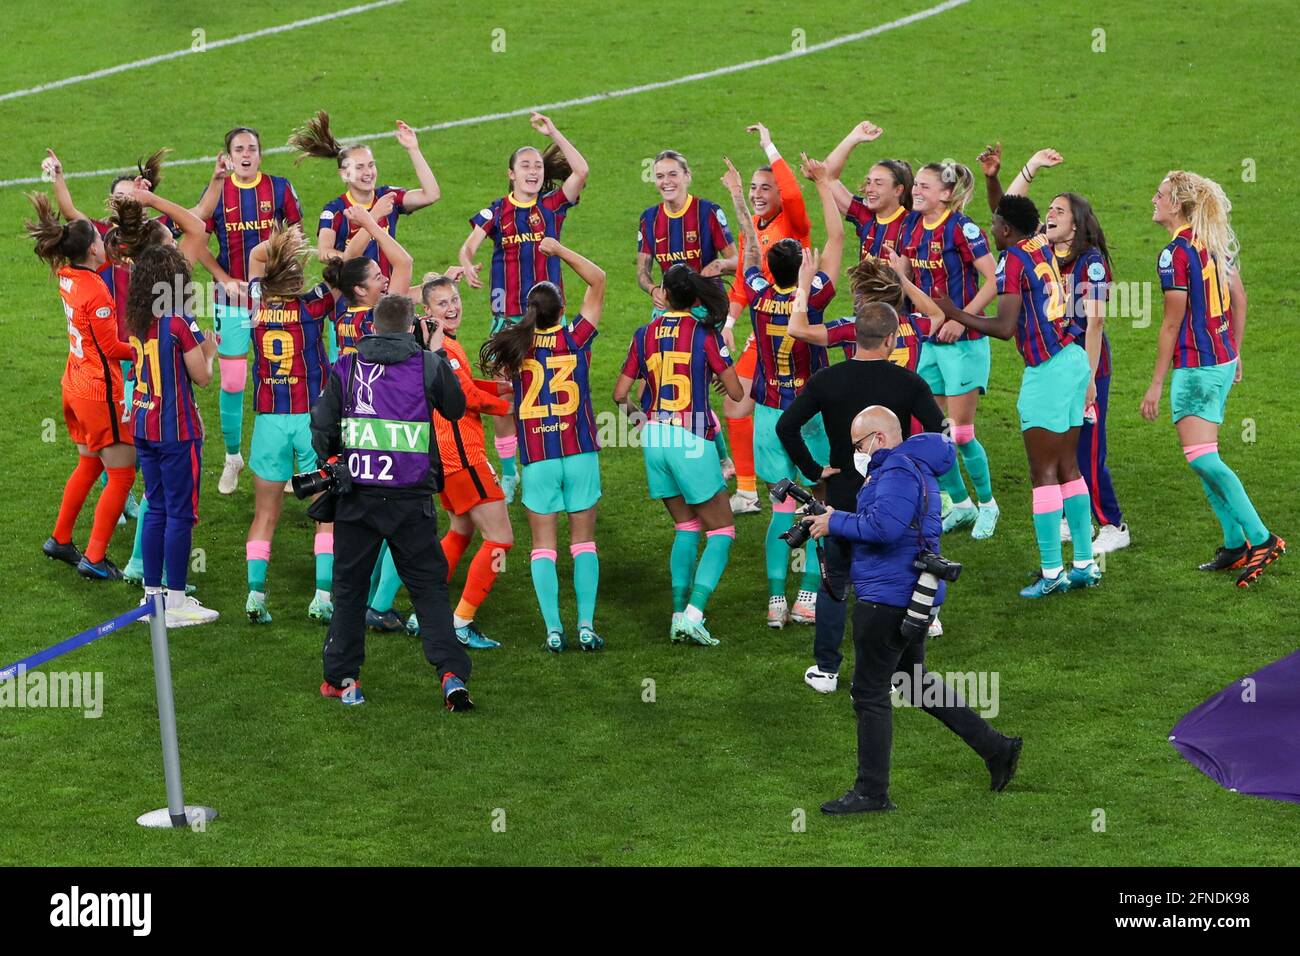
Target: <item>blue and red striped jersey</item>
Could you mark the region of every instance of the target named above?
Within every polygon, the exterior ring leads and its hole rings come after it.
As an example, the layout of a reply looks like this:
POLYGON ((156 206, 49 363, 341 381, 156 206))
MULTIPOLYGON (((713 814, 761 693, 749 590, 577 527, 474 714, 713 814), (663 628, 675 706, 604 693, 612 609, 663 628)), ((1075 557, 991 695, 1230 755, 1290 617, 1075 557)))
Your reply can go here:
MULTIPOLYGON (((349 190, 328 202, 322 210, 317 231, 329 228, 335 231, 334 249, 341 254, 345 251, 348 242, 359 228, 344 217, 343 210, 352 205, 360 205, 349 190)), ((371 202, 365 208, 370 209, 378 199, 390 193, 395 195, 393 211, 378 220, 377 224, 395 238, 397 233, 399 216, 409 214, 404 205, 405 189, 388 185, 377 186, 371 202)), ((371 239, 362 255, 376 262, 384 276, 391 276, 392 264, 381 252, 377 242, 371 239)))
POLYGON ((1185 313, 1180 325, 1174 355, 1174 368, 1215 366, 1232 361, 1238 356, 1231 334, 1229 310, 1230 293, 1206 247, 1193 237, 1191 227, 1186 227, 1161 252, 1157 263, 1162 291, 1181 290, 1187 293, 1185 313))
POLYGON ((333 318, 337 352, 339 356, 356 351, 356 343, 360 338, 373 333, 373 307, 349 306, 344 298, 340 297, 333 302, 333 318))
POLYGON ((253 304, 252 341, 255 357, 253 368, 254 409, 256 413, 290 414, 307 414, 320 393, 329 370, 324 338, 325 320, 333 313, 334 297, 327 284, 321 283, 300 297, 289 299, 261 299, 261 281, 255 278, 250 284, 250 298, 253 304))
POLYGON ((667 312, 635 331, 622 372, 624 376, 647 383, 641 393, 641 407, 649 420, 671 423, 683 427, 711 441, 716 433, 710 402, 710 382, 732 364, 719 331, 700 324, 690 312, 667 312))
POLYGON ((597 327, 580 315, 570 326, 535 333, 530 352, 513 381, 520 460, 524 464, 599 450, 589 380, 591 342, 597 334, 597 327))
MULTIPOLYGON (((826 348, 802 342, 789 335, 787 327, 796 291, 795 287, 781 288, 769 282, 758 267, 751 266, 745 273, 745 288, 748 295, 757 350, 755 371, 750 394, 758 403, 783 410, 790 405, 812 375, 829 364, 826 348)), ((812 279, 808 308, 809 325, 822 324, 824 311, 836 294, 833 279, 819 271, 812 279)))
MULTIPOLYGON (((902 234, 900 254, 908 258, 912 267, 912 280, 922 292, 931 297, 946 295, 959 308, 963 308, 977 293, 979 274, 974 265, 975 260, 989 254, 988 243, 980 227, 962 212, 948 212, 931 224, 919 216, 911 217, 902 234)), ((962 340, 975 340, 982 337, 981 333, 966 328, 962 340)))
POLYGON ((189 319, 172 315, 152 322, 146 341, 131 335, 130 343, 135 353, 135 388, 133 398, 133 434, 135 438, 156 442, 175 442, 203 438, 203 423, 194 399, 192 383, 183 356, 205 340, 196 323, 189 319))
POLYGON ((1046 361, 1074 340, 1071 321, 1066 314, 1064 286, 1053 250, 1045 235, 1037 234, 1021 240, 1005 250, 997 268, 997 290, 999 294, 1019 295, 1021 301, 1015 334, 1017 346, 1027 367, 1036 366, 1046 361))
MULTIPOLYGON (((1068 265, 1068 270, 1063 274, 1067 305, 1067 315, 1070 319, 1074 336, 1079 344, 1084 345, 1088 322, 1085 302, 1091 301, 1101 302, 1104 312, 1109 293, 1112 276, 1109 264, 1100 249, 1094 247, 1085 250, 1068 265)), ((1111 375, 1110 348, 1108 338, 1103 328, 1100 356, 1096 375, 1104 377, 1111 375)))
POLYGON ((552 191, 527 204, 517 203, 511 194, 496 200, 470 218, 469 223, 482 229, 493 241, 490 280, 491 311, 494 316, 519 316, 523 314, 527 294, 537 282, 550 281, 563 293, 561 259, 541 254, 537 246, 547 235, 559 241, 567 211, 578 202, 570 202, 561 188, 552 191))
MULTIPOLYGON (((923 338, 930 331, 930 319, 923 314, 914 312, 900 316, 895 345, 887 361, 915 372, 919 361, 923 338)), ((846 358, 852 358, 856 352, 856 320, 852 316, 825 322, 828 339, 828 347, 842 347, 846 358)))
POLYGON ((216 261, 234 280, 247 281, 249 276, 249 259, 253 247, 269 238, 276 225, 293 225, 302 221, 302 212, 297 195, 288 179, 259 172, 251 183, 241 183, 232 175, 225 179, 213 213, 205 223, 208 232, 216 235, 218 246, 216 261))
POLYGON ((920 218, 920 214, 909 211, 901 206, 887 218, 881 218, 867 206, 863 198, 854 195, 845 214, 846 221, 853 224, 860 243, 860 258, 886 258, 885 249, 898 249, 904 231, 920 218))
POLYGON ((725 215, 719 206, 709 201, 688 195, 686 204, 680 213, 672 214, 663 202, 644 211, 640 218, 637 240, 639 253, 651 255, 663 274, 675 264, 681 263, 698 272, 716 259, 733 241, 725 215))

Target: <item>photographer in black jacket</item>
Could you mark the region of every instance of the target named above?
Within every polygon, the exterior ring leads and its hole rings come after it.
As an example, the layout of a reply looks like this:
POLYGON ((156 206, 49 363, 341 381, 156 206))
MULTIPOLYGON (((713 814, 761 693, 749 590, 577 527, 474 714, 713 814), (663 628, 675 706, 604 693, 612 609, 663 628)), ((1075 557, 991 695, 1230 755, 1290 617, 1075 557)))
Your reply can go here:
POLYGON ((425 656, 438 672, 447 709, 468 710, 474 706, 465 683, 470 676, 471 660, 454 635, 446 585, 447 567, 440 545, 433 499, 443 480, 431 416, 434 409, 451 421, 463 415, 466 401, 453 372, 442 355, 424 350, 413 335, 414 305, 406 296, 385 295, 374 309, 374 334, 361 338, 354 353, 340 356, 310 414, 314 449, 326 466, 321 473, 337 479, 333 491, 320 497, 308 512, 318 520, 334 521, 334 612, 323 650, 324 678, 320 693, 350 704, 363 702, 358 677, 364 658, 365 615, 369 581, 382 544, 386 540, 401 578, 410 593, 419 619, 425 656))
POLYGON ((851 440, 857 472, 866 477, 852 510, 834 510, 807 519, 814 539, 830 535, 852 544, 851 580, 857 597, 854 613, 855 666, 851 694, 857 718, 858 772, 854 787, 841 797, 821 805, 826 814, 845 814, 896 809, 888 794, 892 728, 891 686, 896 674, 901 677, 904 699, 939 720, 984 759, 994 792, 1004 789, 1016 771, 1022 740, 1003 736, 965 704, 960 694, 924 666, 926 633, 930 617, 944 599, 947 581, 954 580, 962 568, 940 557, 941 509, 937 475, 946 472, 956 458, 952 444, 939 434, 920 434, 903 441, 899 420, 888 408, 874 406, 864 409, 852 422, 851 440))

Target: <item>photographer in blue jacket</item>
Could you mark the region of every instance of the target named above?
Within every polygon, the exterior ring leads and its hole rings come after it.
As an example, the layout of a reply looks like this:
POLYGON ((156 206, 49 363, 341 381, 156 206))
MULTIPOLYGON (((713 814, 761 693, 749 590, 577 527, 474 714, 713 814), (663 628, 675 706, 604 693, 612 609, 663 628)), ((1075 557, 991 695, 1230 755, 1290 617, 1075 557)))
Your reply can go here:
POLYGON ((1002 735, 966 705, 960 694, 923 668, 927 626, 962 568, 938 554, 942 527, 938 476, 952 467, 955 453, 949 440, 940 434, 922 433, 903 440, 898 417, 885 406, 873 405, 856 415, 851 426, 855 468, 866 478, 857 498, 855 514, 832 509, 805 519, 814 538, 830 535, 852 542, 851 580, 857 600, 853 615, 855 662, 851 692, 858 728, 858 775, 853 789, 821 806, 824 813, 843 814, 896 809, 888 794, 892 725, 891 688, 894 675, 901 670, 906 701, 937 718, 985 760, 994 792, 1004 789, 1016 772, 1022 741, 1002 735))

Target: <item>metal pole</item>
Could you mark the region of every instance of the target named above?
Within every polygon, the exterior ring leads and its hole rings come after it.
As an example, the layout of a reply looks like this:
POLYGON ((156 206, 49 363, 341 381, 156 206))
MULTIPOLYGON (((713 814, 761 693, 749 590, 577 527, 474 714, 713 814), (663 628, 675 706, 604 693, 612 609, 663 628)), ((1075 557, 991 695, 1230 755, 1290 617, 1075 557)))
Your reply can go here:
POLYGON ((167 638, 164 594, 160 591, 153 595, 154 610, 150 623, 153 662, 163 755, 168 814, 174 827, 188 826, 183 796, 169 651, 167 638))

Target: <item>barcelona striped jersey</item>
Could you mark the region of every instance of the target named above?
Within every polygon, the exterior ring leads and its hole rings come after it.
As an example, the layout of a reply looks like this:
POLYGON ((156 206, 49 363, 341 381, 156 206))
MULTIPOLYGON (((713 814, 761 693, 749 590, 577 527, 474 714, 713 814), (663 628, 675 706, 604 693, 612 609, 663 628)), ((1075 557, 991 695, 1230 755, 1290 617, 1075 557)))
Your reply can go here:
POLYGON ((289 414, 308 413, 324 385, 329 369, 324 340, 325 321, 334 309, 334 296, 323 282, 300 297, 285 299, 263 299, 260 279, 250 282, 250 297, 253 301, 252 340, 255 356, 253 367, 254 410, 258 413, 289 414))
POLYGON ((580 315, 571 325, 535 333, 530 351, 513 380, 519 456, 523 464, 600 450, 591 399, 589 379, 591 343, 597 333, 597 327, 580 315))
MULTIPOLYGON (((769 282, 757 267, 751 266, 745 273, 745 287, 748 297, 757 350, 751 396, 760 404, 785 410, 790 405, 812 375, 829 364, 826 348, 802 342, 789 335, 787 327, 796 292, 795 287, 781 288, 769 282)), ((822 324, 824 311, 836 294, 833 279, 819 271, 812 279, 808 305, 808 324, 822 324)))
MULTIPOLYGON (((900 316, 894 348, 888 358, 891 363, 915 371, 919 362, 923 337, 929 334, 930 318, 922 313, 914 312, 900 316)), ((852 316, 825 322, 828 339, 828 347, 842 347, 846 358, 852 358, 856 352, 856 320, 852 316)))
POLYGON ((1033 367, 1045 362, 1074 340, 1073 326, 1066 312, 1065 292, 1056 257, 1046 236, 1040 233, 1021 240, 1005 250, 997 268, 997 293, 1019 295, 1021 302, 1015 333, 1017 346, 1027 367, 1033 367))
POLYGON ((688 312, 669 311, 635 331, 621 374, 633 380, 640 379, 646 383, 641 395, 641 408, 649 420, 674 424, 691 431, 707 440, 712 440, 716 433, 715 420, 710 405, 710 381, 733 364, 718 330, 701 324, 688 312))
POLYGON ((220 266, 235 280, 247 281, 249 277, 249 261, 253 247, 269 238, 276 225, 293 225, 302 221, 302 213, 298 197, 288 179, 259 172, 250 183, 242 183, 233 175, 226 177, 212 214, 205 223, 208 232, 216 235, 218 247, 216 257, 220 266))
POLYGON ((679 213, 670 213, 665 202, 651 207, 641 214, 637 239, 639 253, 649 255, 658 263, 661 273, 665 273, 674 265, 680 263, 698 272, 715 260, 733 242, 725 215, 717 204, 688 195, 685 206, 679 213))
POLYGON ((129 341, 135 354, 135 389, 133 399, 133 434, 136 439, 154 442, 179 442, 203 438, 203 423, 194 399, 193 388, 184 360, 184 354, 199 346, 205 340, 195 321, 173 315, 154 320, 144 341, 133 335, 129 341))
MULTIPOLYGON (((933 224, 918 216, 909 216, 901 238, 900 254, 908 258, 912 268, 912 280, 921 291, 932 298, 947 296, 959 308, 964 308, 977 293, 979 273, 974 266, 974 261, 990 253, 988 243, 980 227, 962 212, 947 211, 933 224)), ((975 340, 983 337, 981 333, 966 328, 961 338, 965 340, 975 340)))
MULTIPOLYGON (((353 197, 350 190, 328 202, 322 210, 317 231, 329 228, 335 231, 334 249, 341 255, 345 250, 348 242, 361 227, 347 219, 342 212, 351 205, 363 205, 370 210, 376 201, 391 192, 395 197, 392 212, 377 220, 377 225, 388 232, 390 236, 396 237, 399 217, 408 213, 404 205, 404 198, 407 190, 389 185, 382 185, 375 188, 372 200, 369 204, 363 204, 353 197)), ((380 250, 377 242, 372 238, 361 255, 376 262, 384 276, 391 276, 392 264, 380 250)))
MULTIPOLYGON (((1063 273, 1067 305, 1067 315, 1071 320, 1076 341, 1084 344, 1088 321, 1085 302, 1091 301, 1101 302, 1104 312, 1112 279, 1110 266, 1100 249, 1093 247, 1085 250, 1071 262, 1063 273)), ((1111 373, 1111 361, 1108 337, 1103 329, 1099 362, 1096 375, 1107 378, 1111 373)))
POLYGON ((1161 252, 1157 263, 1162 291, 1182 290, 1187 293, 1186 305, 1177 336, 1174 354, 1174 368, 1216 366, 1232 361, 1238 356, 1231 334, 1230 321, 1230 292, 1206 247, 1193 237, 1191 228, 1187 226, 1161 252))
POLYGON ((560 187, 528 203, 519 203, 512 193, 496 200, 469 219, 471 227, 480 227, 493 241, 490 280, 491 311, 494 316, 519 316, 523 314, 527 295, 534 285, 548 280, 564 293, 560 258, 545 256, 538 247, 542 239, 549 236, 559 241, 567 211, 578 202, 569 200, 560 187))
POLYGON ((860 243, 860 258, 887 258, 886 249, 898 250, 903 233, 920 218, 920 214, 912 212, 901 206, 888 217, 881 218, 869 208, 861 197, 854 195, 845 214, 846 221, 853 224, 860 243))
POLYGON ((340 297, 333 303, 333 318, 337 352, 339 356, 355 352, 357 342, 366 335, 373 334, 373 307, 357 306, 349 306, 344 298, 340 297))

